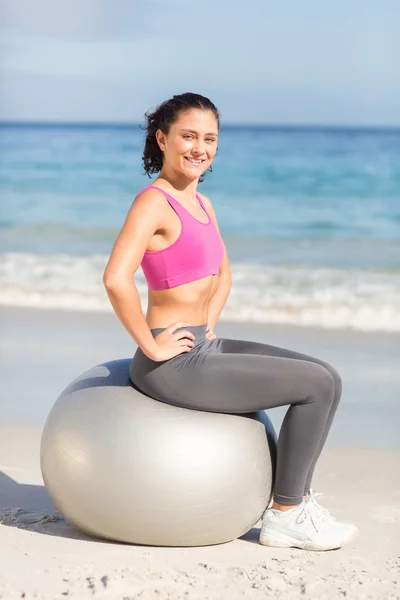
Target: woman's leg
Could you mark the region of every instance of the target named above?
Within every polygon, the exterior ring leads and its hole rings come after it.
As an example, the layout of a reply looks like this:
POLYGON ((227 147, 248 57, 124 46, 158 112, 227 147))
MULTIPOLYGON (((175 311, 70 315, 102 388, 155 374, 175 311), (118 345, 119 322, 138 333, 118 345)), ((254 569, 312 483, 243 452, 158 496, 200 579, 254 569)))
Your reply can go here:
MULTIPOLYGON (((279 436, 274 497, 278 510, 268 508, 264 513, 260 541, 263 545, 297 547, 310 550, 325 550, 338 548, 351 539, 357 531, 356 527, 338 523, 329 517, 315 502, 302 503, 306 481, 312 471, 330 426, 340 395, 340 379, 331 367, 313 358, 262 344, 237 340, 217 339, 210 343, 205 339, 206 325, 186 327, 195 334, 195 347, 189 352, 160 363, 151 361, 138 349, 132 361, 130 372, 133 383, 145 393, 158 400, 191 409, 231 413, 242 413, 289 405, 279 436), (292 510, 282 510, 295 506, 292 510), (287 356, 274 356, 283 353, 287 356)), ((151 330, 154 336, 161 330, 151 330)))
POLYGON ((262 343, 244 340, 238 340, 226 338, 219 338, 215 341, 218 343, 219 351, 223 353, 237 353, 254 354, 296 359, 315 363, 320 365, 327 369, 333 378, 334 382, 334 398, 328 417, 324 431, 307 475, 304 490, 304 496, 310 492, 312 478, 316 464, 326 441, 329 432, 342 394, 342 381, 340 376, 334 367, 324 361, 302 353, 262 343))
POLYGON ((324 434, 334 398, 334 379, 326 368, 314 362, 262 354, 233 353, 221 351, 225 345, 220 339, 218 344, 199 346, 196 350, 162 363, 155 363, 145 377, 149 395, 172 404, 198 410, 232 413, 244 413, 286 405, 290 405, 283 422, 279 437, 274 500, 286 506, 302 503, 305 483, 324 434))

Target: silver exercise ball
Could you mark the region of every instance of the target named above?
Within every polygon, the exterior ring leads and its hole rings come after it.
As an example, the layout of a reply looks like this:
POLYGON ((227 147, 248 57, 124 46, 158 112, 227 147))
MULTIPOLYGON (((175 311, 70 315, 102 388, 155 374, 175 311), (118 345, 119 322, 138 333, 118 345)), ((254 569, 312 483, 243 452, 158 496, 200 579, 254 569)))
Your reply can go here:
POLYGON ((138 391, 132 384, 129 377, 130 358, 101 364, 82 374, 66 388, 50 411, 44 427, 41 443, 41 466, 43 479, 50 496, 60 513, 69 521, 82 530, 97 537, 138 544, 162 546, 198 546, 216 544, 233 540, 247 532, 259 519, 270 500, 276 448, 275 433, 269 420, 263 412, 238 415, 214 413, 181 408, 157 401, 138 391))

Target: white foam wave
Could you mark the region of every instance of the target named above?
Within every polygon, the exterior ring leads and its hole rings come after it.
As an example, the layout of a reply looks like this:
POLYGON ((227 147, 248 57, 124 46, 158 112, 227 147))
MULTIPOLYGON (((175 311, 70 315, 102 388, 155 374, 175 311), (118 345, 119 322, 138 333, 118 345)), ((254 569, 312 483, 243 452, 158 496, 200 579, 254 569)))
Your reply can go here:
MULTIPOLYGON (((220 319, 227 320, 288 324, 329 328, 348 328, 367 331, 400 331, 400 273, 357 269, 331 269, 279 266, 266 266, 238 263, 232 264, 233 282, 231 292, 220 319)), ((42 255, 18 253, 0 254, 0 304, 27 307, 97 311, 112 311, 111 307, 101 279, 107 258, 101 255, 87 257, 56 254, 52 255, 42 255)), ((140 269, 134 276, 145 312, 147 305, 147 286, 140 269)))

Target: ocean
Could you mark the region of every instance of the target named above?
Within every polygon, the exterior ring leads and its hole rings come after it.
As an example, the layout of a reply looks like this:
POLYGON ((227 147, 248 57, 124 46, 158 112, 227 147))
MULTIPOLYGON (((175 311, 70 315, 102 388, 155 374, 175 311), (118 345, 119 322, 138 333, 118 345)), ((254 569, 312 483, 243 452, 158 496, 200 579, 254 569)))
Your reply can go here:
MULTIPOLYGON (((346 328, 368 331, 400 331, 400 130, 248 126, 226 126, 221 128, 218 152, 212 170, 198 188, 212 200, 231 263, 233 275, 232 289, 221 318, 227 320, 288 324, 328 328, 346 328)), ((151 182, 141 167, 144 133, 138 125, 67 125, 1 124, 0 129, 0 305, 95 311, 112 310, 102 284, 101 276, 111 248, 136 193, 151 182)), ((148 291, 140 268, 135 277, 145 312, 148 291)))

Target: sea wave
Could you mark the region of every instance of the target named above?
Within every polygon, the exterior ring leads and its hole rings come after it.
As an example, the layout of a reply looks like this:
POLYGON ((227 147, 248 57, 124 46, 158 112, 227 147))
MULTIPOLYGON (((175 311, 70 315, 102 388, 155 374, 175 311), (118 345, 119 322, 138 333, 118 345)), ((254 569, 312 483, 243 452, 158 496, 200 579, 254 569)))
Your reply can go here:
MULTIPOLYGON (((335 329, 347 328, 365 331, 400 331, 400 272, 396 270, 319 268, 281 265, 268 266, 236 262, 232 263, 233 282, 230 294, 221 316, 222 320, 288 324, 335 329)), ((112 311, 101 278, 107 259, 106 255, 80 256, 61 254, 5 253, 0 255, 0 305, 90 311, 112 311)), ((143 310, 147 308, 147 286, 140 268, 134 278, 141 298, 143 310)))

